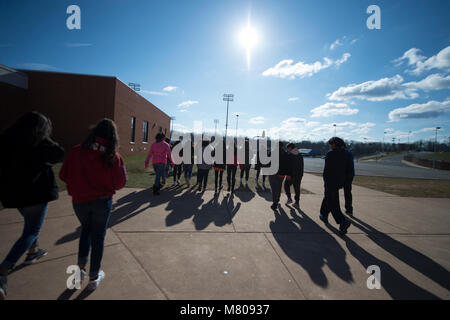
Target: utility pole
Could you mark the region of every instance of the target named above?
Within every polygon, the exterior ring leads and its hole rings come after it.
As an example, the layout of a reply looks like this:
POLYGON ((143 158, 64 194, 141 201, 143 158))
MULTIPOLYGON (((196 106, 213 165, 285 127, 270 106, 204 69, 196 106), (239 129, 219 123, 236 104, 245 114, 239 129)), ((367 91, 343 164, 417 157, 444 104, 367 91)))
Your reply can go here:
POLYGON ((228 119, 229 107, 229 103, 230 101, 234 101, 234 95, 232 94, 224 94, 223 97, 223 101, 226 101, 227 103, 226 123, 225 138, 227 137, 228 119))
POLYGON ((170 118, 171 122, 170 121, 171 126, 170 133, 170 140, 172 137, 173 127, 173 123, 175 119, 176 121, 176 117, 175 116, 171 116, 170 118))
POLYGON ((215 137, 217 134, 217 126, 219 122, 219 120, 218 119, 214 119, 215 129, 215 137))
POLYGON ((236 114, 236 139, 238 135, 238 122, 239 114, 236 114))
POLYGON ((437 132, 440 128, 441 130, 441 127, 436 127, 435 132, 435 137, 434 150, 434 154, 433 169, 435 169, 436 158, 437 156, 436 152, 437 138, 437 132))
POLYGON ((334 128, 334 135, 336 138, 336 124, 333 124, 334 128))

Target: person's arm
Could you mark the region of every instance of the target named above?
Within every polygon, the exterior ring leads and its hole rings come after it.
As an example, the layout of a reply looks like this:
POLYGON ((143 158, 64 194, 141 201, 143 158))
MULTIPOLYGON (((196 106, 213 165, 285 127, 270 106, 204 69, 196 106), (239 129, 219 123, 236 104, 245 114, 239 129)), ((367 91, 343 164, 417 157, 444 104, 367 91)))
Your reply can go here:
POLYGON ((41 142, 38 148, 38 162, 48 165, 53 165, 63 161, 65 153, 64 149, 51 139, 46 139, 41 142))
POLYGON ((304 160, 303 156, 300 155, 300 160, 301 168, 300 173, 301 171, 301 176, 305 175, 304 174, 304 160))
POLYGON ((69 153, 64 161, 59 173, 59 177, 62 181, 66 183, 67 181, 68 176, 69 164, 71 160, 72 156, 71 158, 72 153, 69 153))
POLYGON ((329 163, 330 159, 329 153, 328 152, 325 158, 325 163, 323 173, 323 180, 326 181, 328 177, 329 173, 329 169, 330 165, 329 163))
POLYGON ((171 152, 169 145, 167 143, 166 148, 166 152, 167 158, 170 162, 172 167, 176 166, 175 165, 172 159, 171 152))
POLYGON ((128 179, 124 161, 123 160, 119 153, 116 153, 117 160, 114 165, 113 167, 113 171, 112 175, 113 179, 113 186, 114 190, 118 190, 123 188, 125 186, 128 179))

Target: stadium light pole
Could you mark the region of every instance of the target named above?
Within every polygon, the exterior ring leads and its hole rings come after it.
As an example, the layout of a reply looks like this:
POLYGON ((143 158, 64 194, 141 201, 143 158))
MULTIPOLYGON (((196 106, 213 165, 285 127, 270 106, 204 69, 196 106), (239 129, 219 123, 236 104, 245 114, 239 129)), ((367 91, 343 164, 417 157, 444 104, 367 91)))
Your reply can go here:
POLYGON ((334 136, 336 137, 336 124, 333 124, 334 128, 334 134, 335 132, 334 136))
POLYGON ((217 126, 219 122, 219 120, 218 119, 214 119, 215 129, 215 137, 217 134, 217 126))
POLYGON ((435 132, 435 137, 434 150, 434 154, 433 169, 435 169, 436 157, 436 153, 437 137, 437 132, 440 128, 441 130, 441 127, 436 127, 435 132))
POLYGON ((230 101, 234 101, 234 95, 232 94, 224 94, 223 97, 223 101, 226 101, 227 103, 226 123, 225 135, 225 139, 227 137, 228 119, 229 107, 229 103, 230 101))
POLYGON ((238 124, 239 114, 236 114, 236 138, 238 134, 238 124))
POLYGON ((171 124, 170 134, 170 138, 171 140, 173 129, 173 123, 175 119, 176 121, 176 117, 175 116, 171 116, 170 118, 171 122, 170 124, 171 124))
POLYGON ((385 140, 385 136, 387 132, 385 130, 383 133, 383 141, 382 148, 382 152, 384 152, 384 146, 385 140))

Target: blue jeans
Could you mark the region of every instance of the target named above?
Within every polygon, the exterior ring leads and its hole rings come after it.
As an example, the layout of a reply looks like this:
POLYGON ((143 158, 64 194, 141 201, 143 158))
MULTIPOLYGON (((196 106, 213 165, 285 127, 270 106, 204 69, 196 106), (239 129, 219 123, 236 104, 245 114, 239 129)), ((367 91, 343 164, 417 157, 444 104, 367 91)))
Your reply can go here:
POLYGON ((81 234, 79 243, 78 264, 81 265, 87 265, 89 253, 92 245, 90 270, 89 275, 91 279, 96 278, 100 269, 104 248, 104 240, 106 233, 112 208, 112 198, 106 198, 104 199, 99 199, 84 203, 73 205, 74 210, 81 224, 81 234))
POLYGON ((20 258, 26 251, 39 245, 38 241, 38 237, 45 218, 48 206, 48 203, 40 204, 22 208, 18 208, 19 212, 23 216, 24 220, 24 228, 21 236, 16 242, 11 249, 9 253, 1 265, 9 269, 11 269, 17 263, 20 258))
POLYGON ((160 181, 161 177, 165 176, 166 170, 166 165, 163 163, 154 163, 153 165, 155 172, 156 175, 155 180, 155 187, 159 188, 161 184, 160 185, 160 181))
POLYGON ((183 166, 184 174, 185 178, 190 179, 192 176, 193 165, 191 164, 184 164, 183 166))

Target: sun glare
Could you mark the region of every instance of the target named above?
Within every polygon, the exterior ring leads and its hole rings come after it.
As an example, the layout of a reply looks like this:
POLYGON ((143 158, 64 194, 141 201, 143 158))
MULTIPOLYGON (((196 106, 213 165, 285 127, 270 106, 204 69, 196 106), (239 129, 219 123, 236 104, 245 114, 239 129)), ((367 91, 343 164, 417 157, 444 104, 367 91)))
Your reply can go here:
POLYGON ((255 47, 258 42, 258 35, 255 29, 251 27, 249 22, 247 27, 242 30, 239 35, 239 39, 241 43, 241 45, 246 49, 247 65, 248 69, 250 70, 251 50, 255 47))

